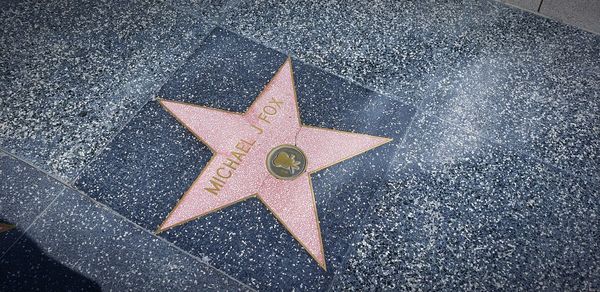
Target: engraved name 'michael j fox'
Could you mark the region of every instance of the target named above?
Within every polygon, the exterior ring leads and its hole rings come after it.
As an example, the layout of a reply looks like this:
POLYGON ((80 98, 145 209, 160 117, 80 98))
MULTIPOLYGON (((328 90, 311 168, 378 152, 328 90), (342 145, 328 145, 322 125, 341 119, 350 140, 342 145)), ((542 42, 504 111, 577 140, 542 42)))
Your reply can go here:
POLYGON ((258 114, 257 118, 259 119, 259 123, 256 125, 252 124, 251 126, 257 130, 258 134, 263 134, 264 130, 260 125, 262 123, 271 124, 270 117, 273 116, 277 115, 278 111, 281 107, 284 102, 281 101, 276 99, 277 98, 272 98, 267 105, 265 105, 260 113, 258 114))
MULTIPOLYGON (((219 192, 226 184, 227 180, 231 178, 250 150, 256 141, 250 141, 241 139, 236 145, 234 150, 230 152, 231 155, 222 163, 221 167, 217 168, 215 172, 209 181, 209 186, 203 189, 217 196, 219 192)), ((280 101, 273 97, 266 106, 263 107, 262 111, 258 114, 259 124, 257 125, 252 124, 251 126, 256 129, 259 135, 264 134, 264 129, 259 125, 262 123, 271 124, 271 117, 276 116, 279 110, 282 106, 284 102, 280 101)))
POLYGON ((254 145, 255 141, 248 141, 241 139, 236 145, 234 151, 231 151, 231 156, 226 159, 222 164, 222 166, 216 169, 215 173, 209 181, 211 186, 203 189, 215 195, 218 195, 218 193, 225 184, 228 179, 231 178, 239 165, 250 150, 253 145, 254 145))

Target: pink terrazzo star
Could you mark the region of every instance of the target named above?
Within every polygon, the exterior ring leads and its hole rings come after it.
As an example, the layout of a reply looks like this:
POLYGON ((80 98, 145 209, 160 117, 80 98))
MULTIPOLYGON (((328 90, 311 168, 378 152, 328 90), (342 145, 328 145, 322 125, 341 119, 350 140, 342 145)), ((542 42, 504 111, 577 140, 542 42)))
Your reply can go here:
POLYGON ((161 232, 252 197, 257 197, 318 263, 322 268, 326 270, 325 258, 315 200, 312 188, 310 174, 384 144, 392 139, 301 125, 297 103, 291 60, 289 57, 244 114, 160 99, 162 106, 212 150, 214 155, 156 232, 161 232), (305 155, 304 168, 296 167, 302 163, 294 160, 298 158, 292 155, 278 158, 284 163, 275 164, 283 172, 297 173, 286 179, 278 178, 269 171, 267 156, 275 148, 282 145, 293 145, 305 155))

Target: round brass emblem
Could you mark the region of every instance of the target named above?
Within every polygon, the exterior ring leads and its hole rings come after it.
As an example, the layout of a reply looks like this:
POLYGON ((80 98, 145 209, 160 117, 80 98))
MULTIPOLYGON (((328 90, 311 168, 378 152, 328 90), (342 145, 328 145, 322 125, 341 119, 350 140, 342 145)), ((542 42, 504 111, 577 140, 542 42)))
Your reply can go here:
POLYGON ((287 180, 292 180, 302 174, 306 169, 306 157, 302 151, 297 147, 293 145, 284 144, 276 147, 271 150, 267 156, 266 165, 269 172, 276 178, 287 180))

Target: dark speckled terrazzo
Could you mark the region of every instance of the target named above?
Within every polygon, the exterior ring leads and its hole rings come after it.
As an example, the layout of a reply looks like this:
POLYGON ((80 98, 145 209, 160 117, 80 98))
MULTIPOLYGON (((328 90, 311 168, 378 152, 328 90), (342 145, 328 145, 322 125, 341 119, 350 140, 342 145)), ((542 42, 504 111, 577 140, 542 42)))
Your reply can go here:
POLYGON ((480 135, 521 150, 564 170, 600 183, 600 119, 599 115, 600 67, 600 37, 490 0, 416 1, 283 1, 243 0, 224 22, 228 28, 290 53, 305 61, 416 105, 423 103, 423 107, 435 115, 480 135))
POLYGON ((27 231, 27 237, 23 238, 0 259, 0 288, 4 291, 31 291, 37 289, 46 290, 53 286, 59 290, 85 285, 98 286, 104 290, 166 291, 165 289, 202 291, 247 290, 241 284, 193 258, 158 238, 92 202, 75 191, 67 190, 48 209, 27 231), (55 266, 59 261, 73 272, 65 272, 55 266))
POLYGON ((600 289, 600 231, 598 224, 600 217, 600 194, 594 186, 579 178, 562 175, 537 161, 465 133, 435 118, 422 116, 416 119, 408 134, 405 147, 399 147, 394 172, 396 179, 391 183, 368 223, 346 268, 333 287, 338 290, 353 288, 364 289, 369 288, 433 290, 455 291, 459 290, 590 291, 600 289))
POLYGON ((0 256, 22 235, 21 231, 27 229, 34 220, 64 189, 63 185, 25 163, 14 158, 0 151, 0 222, 16 225, 17 229, 4 233, 0 233, 0 256))
MULTIPOLYGON (((306 124, 392 137, 397 141, 313 175, 313 182, 325 247, 328 271, 324 273, 259 201, 252 199, 165 232, 160 235, 196 255, 245 283, 260 289, 326 289, 333 275, 342 264, 350 243, 362 224, 361 220, 379 196, 379 192, 386 184, 386 171, 389 165, 385 158, 393 154, 394 145, 398 144, 414 114, 414 109, 300 62, 294 62, 294 66, 301 117, 306 124)), ((113 141, 99 158, 87 168, 75 186, 146 228, 154 231, 201 170, 211 153, 155 102, 149 102, 113 141)), ((159 93, 162 98, 180 100, 240 112, 245 111, 287 56, 217 28, 198 50, 163 87, 159 93)))
POLYGON ((172 121, 159 104, 153 101, 144 106, 140 112, 144 119, 135 118, 127 126, 108 146, 101 155, 98 162, 94 162, 90 168, 83 173, 82 178, 77 181, 76 185, 99 201, 109 204, 111 208, 151 230, 155 230, 160 223, 161 216, 165 211, 165 206, 173 203, 185 190, 186 186, 191 184, 200 169, 194 165, 204 165, 210 157, 210 151, 200 143, 182 127, 172 121), (178 181, 179 183, 166 184, 162 181, 178 181))
POLYGON ((324 290, 543 291, 600 291, 600 36, 489 0, 358 0, 354 1, 276 0, 65 0, 35 1, 0 1, 0 223, 16 224, 16 228, 0 234, 0 291, 71 290, 198 291, 213 290, 320 291, 324 290), (154 96, 238 112, 245 111, 286 58, 286 52, 292 55, 301 118, 304 124, 394 138, 393 142, 312 175, 328 271, 323 271, 266 208, 254 198, 158 234, 153 233, 210 159, 211 152, 157 103, 154 96))
POLYGON ((242 284, 203 264, 196 258, 178 249, 94 202, 29 165, 0 152, 0 222, 16 224, 16 228, 0 234, 0 291, 89 291, 110 290, 161 291, 167 288, 201 290, 247 290, 242 284))
POLYGON ((2 93, 0 104, 0 146, 66 178, 73 179, 78 170, 96 154, 129 117, 155 93, 166 79, 189 55, 210 28, 195 13, 177 9, 161 1, 80 1, 59 0, 55 1, 3 1, 0 16, 0 89, 2 93))

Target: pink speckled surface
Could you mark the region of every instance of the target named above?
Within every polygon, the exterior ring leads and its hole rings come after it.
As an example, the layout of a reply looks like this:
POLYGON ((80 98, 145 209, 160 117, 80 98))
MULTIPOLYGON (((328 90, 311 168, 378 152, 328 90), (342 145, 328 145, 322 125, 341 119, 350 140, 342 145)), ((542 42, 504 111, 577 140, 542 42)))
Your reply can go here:
POLYGON ((311 186, 309 173, 329 166, 383 144, 389 140, 385 138, 326 129, 302 126, 299 117, 294 86, 291 60, 287 59, 245 114, 229 112, 166 100, 160 101, 163 106, 195 135, 212 149, 214 156, 168 216, 158 230, 163 231, 205 215, 252 196, 257 196, 318 263, 325 269, 325 257, 314 196, 311 186), (271 176, 266 167, 266 157, 270 150, 282 144, 292 144, 298 146, 307 156, 307 172, 293 180, 281 180, 271 176), (223 163, 233 157, 230 151, 238 151, 235 146, 242 140, 253 144, 231 175, 216 194, 206 190, 219 168, 229 176, 229 169, 223 167, 223 163))

